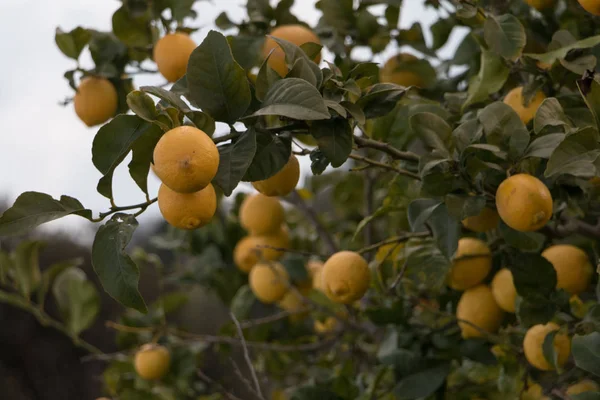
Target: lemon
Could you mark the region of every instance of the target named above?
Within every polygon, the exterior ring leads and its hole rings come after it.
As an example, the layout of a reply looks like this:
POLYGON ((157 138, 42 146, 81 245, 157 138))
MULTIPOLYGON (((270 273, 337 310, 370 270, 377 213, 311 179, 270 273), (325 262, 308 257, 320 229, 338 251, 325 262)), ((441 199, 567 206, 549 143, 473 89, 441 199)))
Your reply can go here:
POLYGON ((74 106, 77 116, 89 127, 101 124, 107 121, 117 113, 118 102, 118 95, 116 90, 112 83, 107 79, 96 77, 87 77, 81 80, 81 81, 74 99, 74 106))
POLYGON ((289 234, 286 228, 282 228, 276 233, 271 235, 257 236, 247 236, 238 242, 234 250, 234 261, 237 267, 242 271, 247 273, 251 270, 253 266, 261 260, 270 261, 274 261, 280 259, 284 253, 273 248, 289 248, 289 234))
POLYGON ((453 263, 449 273, 448 281, 448 285, 455 290, 464 290, 475 286, 481 283, 489 273, 492 265, 491 252, 486 243, 476 238, 465 237, 459 240, 453 263))
POLYGON ((580 5, 588 12, 594 15, 599 16, 600 16, 600 0, 578 0, 580 5))
POLYGON ((335 302, 345 304, 351 303, 363 297, 370 285, 370 271, 366 261, 359 253, 348 251, 341 251, 331 256, 325 263, 323 269, 321 279, 327 296, 335 302))
POLYGON ((284 267, 279 263, 259 263, 252 268, 249 275, 249 284, 252 291, 257 298, 262 302, 268 304, 274 303, 282 300, 288 290, 289 281, 289 277, 284 267))
POLYGON ((566 393, 569 395, 574 395, 583 393, 588 392, 600 392, 600 386, 596 382, 586 379, 571 385, 567 388, 566 393))
POLYGON ((211 183, 201 190, 193 193, 179 193, 172 190, 164 184, 161 184, 158 195, 158 203, 160 211, 164 219, 172 226, 182 229, 192 230, 203 226, 209 223, 216 212, 217 204, 216 193, 211 183))
POLYGON ((530 6, 540 11, 554 6, 554 0, 525 0, 530 6))
POLYGON ((253 235, 261 235, 275 233, 280 229, 285 217, 283 208, 279 201, 275 198, 266 196, 259 193, 254 195, 247 196, 242 203, 239 212, 240 222, 243 227, 253 235))
POLYGON ((491 288, 496 302, 505 312, 515 313, 516 308, 515 304, 517 293, 514 283, 512 274, 510 270, 505 267, 496 273, 491 283, 491 288))
POLYGON ((146 380, 158 380, 165 376, 168 373, 170 365, 170 354, 167 348, 154 344, 146 344, 139 349, 134 358, 134 366, 137 373, 140 377, 146 380))
POLYGON ((523 87, 517 87, 508 92, 504 99, 504 103, 508 105, 518 114, 520 119, 526 124, 533 119, 537 110, 546 97, 542 91, 538 91, 526 107, 523 103, 524 100, 523 95, 523 87))
POLYGON ((593 268, 586 253, 582 250, 574 246, 565 244, 551 246, 542 252, 542 256, 548 260, 553 266, 557 274, 557 288, 565 290, 571 294, 576 295, 585 291, 589 286, 591 282, 593 272, 593 268))
MULTIPOLYGON (((536 368, 542 370, 553 370, 554 368, 545 358, 543 352, 543 345, 545 338, 550 332, 559 330, 561 328, 556 324, 551 322, 545 325, 539 324, 532 327, 528 330, 524 338, 523 345, 525 356, 529 363, 536 368)), ((557 363, 561 366, 565 364, 570 354, 570 339, 564 333, 557 333, 554 339, 554 349, 557 355, 557 363)))
POLYGON ((462 225, 466 228, 474 232, 482 233, 493 229, 497 227, 500 218, 498 214, 495 210, 485 207, 479 215, 468 217, 462 220, 462 225))
POLYGON ((383 83, 393 83, 404 87, 415 86, 421 87, 424 86, 424 82, 421 76, 406 66, 419 60, 418 58, 411 54, 405 53, 401 53, 386 61, 384 65, 380 70, 379 80, 383 83))
MULTIPOLYGON (((292 24, 288 25, 283 25, 278 27, 271 32, 270 36, 285 40, 294 44, 300 46, 306 43, 313 43, 320 44, 319 38, 309 29, 303 25, 292 24)), ((263 58, 266 58, 273 49, 273 52, 269 58, 268 65, 282 77, 287 75, 288 69, 285 58, 285 54, 276 41, 270 38, 267 38, 263 46, 262 53, 263 58)), ((317 64, 320 62, 321 57, 319 53, 314 60, 317 64)))
POLYGON ((486 285, 482 284, 466 290, 462 295, 457 306, 456 314, 463 338, 469 338, 486 337, 484 332, 495 333, 499 328, 503 318, 503 312, 496 302, 490 288, 486 285), (460 321, 467 321, 471 324, 466 323, 460 321))
POLYGON ((159 72, 170 82, 174 82, 183 77, 186 72, 189 59, 191 54, 196 47, 196 43, 186 34, 178 32, 176 33, 168 34, 158 40, 154 47, 153 54, 154 61, 156 62, 159 72))
POLYGON ((300 175, 299 163, 295 155, 291 155, 291 157, 282 169, 272 176, 264 180, 252 182, 252 184, 256 190, 267 196, 284 196, 292 192, 296 187, 298 183, 300 175))

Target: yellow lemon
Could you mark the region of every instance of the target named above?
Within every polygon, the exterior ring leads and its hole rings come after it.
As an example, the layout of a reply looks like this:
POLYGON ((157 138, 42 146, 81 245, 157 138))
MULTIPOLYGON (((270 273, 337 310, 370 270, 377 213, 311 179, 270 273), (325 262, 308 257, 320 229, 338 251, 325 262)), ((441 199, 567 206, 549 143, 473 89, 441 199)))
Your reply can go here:
POLYGON ((523 393, 521 397, 521 400, 552 400, 548 397, 543 395, 543 388, 538 384, 537 383, 529 385, 528 389, 524 392, 523 393))
POLYGON ((510 177, 503 181, 498 188, 496 194, 496 206, 501 219, 509 226, 514 229, 523 232, 534 231, 540 229, 548 222, 552 215, 553 205, 553 200, 549 190, 540 180, 533 176, 526 174, 518 174, 510 177))
POLYGON ((300 171, 298 159, 292 154, 289 160, 282 169, 272 176, 264 180, 252 182, 252 184, 256 190, 267 196, 284 196, 292 192, 296 187, 298 183, 300 175, 300 171))
POLYGON ((288 290, 289 281, 289 277, 284 267, 279 263, 259 263, 252 268, 249 275, 249 284, 252 291, 257 298, 262 302, 268 304, 274 303, 280 301, 285 295, 288 290))
POLYGON ((95 77, 87 77, 81 80, 81 81, 74 99, 74 106, 77 116, 89 127, 101 124, 107 121, 117 113, 118 102, 118 95, 116 90, 112 83, 107 79, 95 77))
POLYGON ((553 266, 557 274, 557 288, 566 290, 569 294, 576 295, 582 293, 588 288, 591 282, 593 272, 593 268, 586 253, 582 250, 574 246, 565 244, 551 246, 542 252, 542 256, 548 260, 553 266))
POLYGON ((594 15, 599 16, 600 16, 600 0, 578 0, 580 5, 588 12, 594 15))
MULTIPOLYGON (((545 358, 543 352, 543 345, 546 335, 561 328, 556 324, 551 322, 545 325, 539 324, 534 326, 529 329, 524 337, 523 346, 525 356, 529 363, 536 368, 542 370, 553 370, 554 368, 545 358)), ((554 349, 557 355, 557 363, 561 366, 565 364, 570 354, 570 340, 568 336, 559 332, 554 339, 554 349)))
POLYGON ((453 263, 449 273, 448 281, 448 285, 455 290, 464 290, 475 286, 482 282, 489 273, 492 265, 491 252, 486 243, 478 239, 466 237, 459 240, 453 263))
POLYGON ((154 344, 146 344, 139 349, 134 358, 134 366, 137 373, 140 377, 146 380, 158 380, 165 376, 169 370, 170 364, 170 354, 167 348, 154 344))
POLYGON ((503 310, 511 313, 515 313, 516 308, 515 304, 517 293, 513 280, 512 272, 508 268, 504 268, 496 273, 491 283, 491 288, 496 302, 503 310))
POLYGON ((379 80, 383 83, 392 83, 406 87, 413 86, 423 87, 424 82, 420 75, 412 70, 406 68, 407 65, 418 61, 418 58, 411 54, 405 53, 401 53, 389 59, 380 70, 379 80))
POLYGON ((530 6, 538 10, 539 11, 541 11, 550 7, 554 6, 554 0, 525 0, 530 6))
POLYGON ((523 103, 524 100, 523 95, 523 87, 518 87, 511 90, 504 98, 504 103, 510 106, 519 116, 522 121, 526 124, 533 119, 537 110, 546 97, 542 91, 538 91, 526 107, 523 103))
POLYGON ((203 189, 193 193, 179 193, 172 190, 164 184, 161 184, 158 195, 158 203, 160 211, 164 219, 172 226, 182 229, 192 230, 203 226, 209 223, 216 212, 217 204, 216 193, 211 183, 203 189))
POLYGON ((250 195, 245 198, 241 205, 239 213, 240 222, 243 227, 253 235, 263 235, 277 232, 281 227, 284 221, 284 210, 278 199, 260 194, 250 195))
MULTIPOLYGON (((304 26, 295 24, 291 24, 289 25, 283 25, 276 28, 270 33, 270 36, 285 40, 294 44, 300 46, 306 43, 313 43, 320 44, 319 38, 311 30, 304 26)), ((271 38, 266 38, 262 51, 263 58, 266 58, 272 50, 274 50, 268 61, 268 65, 281 76, 287 75, 288 69, 285 58, 285 54, 276 41, 271 38)), ((317 64, 320 62, 321 57, 319 53, 314 60, 317 64)))
POLYGON ((479 215, 473 216, 468 217, 462 220, 462 225, 466 228, 474 232, 482 233, 493 229, 497 227, 500 218, 497 212, 491 208, 485 207, 479 215))
POLYGON ((162 136, 155 147, 153 155, 154 163, 154 171, 164 184, 176 192, 185 193, 195 192, 202 189, 208 185, 216 175, 219 164, 219 153, 217 147, 209 136, 201 130, 190 126, 181 126, 170 130, 162 136))
POLYGON ((172 34, 168 34, 158 40, 154 47, 153 54, 154 61, 156 62, 159 72, 170 82, 174 82, 183 77, 186 72, 189 59, 191 54, 196 47, 196 43, 186 34, 178 32, 172 34))
POLYGON ((359 253, 348 251, 341 251, 331 256, 325 263, 323 269, 321 279, 327 296, 335 302, 345 304, 351 303, 363 297, 370 285, 370 271, 366 261, 359 253))
POLYGON ((503 318, 503 312, 496 302, 490 288, 486 285, 482 284, 466 290, 462 295, 457 306, 456 316, 459 321, 461 332, 463 338, 469 338, 486 337, 484 332, 495 333, 499 328, 503 318), (467 321, 470 323, 461 322, 462 321, 467 321))
POLYGON ((574 395, 583 393, 588 392, 600 392, 600 386, 596 382, 586 379, 571 385, 567 388, 566 393, 569 395, 574 395))
POLYGON ((294 290, 289 290, 277 304, 282 309, 291 313, 290 318, 291 322, 298 322, 304 319, 308 314, 308 305, 304 303, 304 301, 294 290))
POLYGON ((240 240, 236 245, 234 252, 234 261, 237 267, 242 271, 248 273, 256 263, 262 260, 269 261, 274 261, 280 259, 284 253, 273 248, 289 248, 289 234, 287 229, 282 228, 274 234, 259 236, 248 236, 240 240))

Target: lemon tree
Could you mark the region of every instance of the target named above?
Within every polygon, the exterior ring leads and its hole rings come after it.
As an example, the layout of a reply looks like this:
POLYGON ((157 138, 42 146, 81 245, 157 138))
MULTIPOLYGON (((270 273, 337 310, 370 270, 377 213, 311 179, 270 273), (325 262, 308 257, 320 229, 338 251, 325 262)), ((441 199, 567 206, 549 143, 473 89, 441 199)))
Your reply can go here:
POLYGON ((42 324, 52 326, 103 363, 105 392, 97 395, 113 399, 187 400, 248 399, 419 400, 600 399, 600 286, 598 276, 600 233, 600 2, 596 0, 424 0, 420 3, 438 16, 427 32, 422 23, 400 26, 400 15, 412 12, 412 0, 317 0, 318 22, 311 27, 293 11, 294 1, 247 0, 243 20, 231 20, 226 11, 217 16, 214 30, 196 33, 202 13, 220 2, 124 0, 113 16, 111 32, 73 25, 68 32, 57 28, 55 43, 75 67, 64 74, 73 91, 73 108, 84 125, 95 126, 91 161, 102 177, 89 185, 108 200, 106 210, 91 210, 68 194, 57 198, 35 191, 24 192, 0 218, 0 237, 22 235, 47 222, 72 215, 99 225, 91 247, 92 264, 104 291, 124 307, 119 320, 108 324, 116 333, 117 354, 106 355, 80 336, 98 318, 100 306, 97 289, 72 261, 41 272, 35 260, 40 243, 24 241, 11 252, 0 252, 0 300, 32 313, 42 324), (189 321, 199 320, 192 294, 199 288, 213 292, 227 310, 227 321, 216 334, 195 333, 173 317, 179 312, 189 321), (129 246, 139 225, 137 216, 156 206, 169 228, 143 249, 129 246), (112 183, 115 172, 128 159, 127 172, 141 191, 139 204, 117 205, 112 183), (239 371, 234 384, 213 373, 205 358, 217 352, 220 366, 239 371), (153 298, 139 293, 140 277, 152 268, 159 292, 153 298), (166 82, 161 86, 135 86, 137 73, 152 73, 166 82), (50 295, 57 300, 61 320, 46 314, 44 300, 50 295), (77 63, 83 51, 90 54, 94 67, 85 70, 77 63), (162 181, 157 194, 148 185, 150 170, 162 181), (239 350, 243 365, 229 356, 239 350))

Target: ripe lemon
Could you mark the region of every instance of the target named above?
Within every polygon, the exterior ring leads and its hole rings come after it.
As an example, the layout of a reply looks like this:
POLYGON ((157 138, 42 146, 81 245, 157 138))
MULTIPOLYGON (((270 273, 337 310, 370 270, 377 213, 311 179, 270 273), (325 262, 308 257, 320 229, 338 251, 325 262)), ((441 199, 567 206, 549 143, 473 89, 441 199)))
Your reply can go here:
POLYGON ((594 15, 599 16, 600 16, 600 0, 578 0, 581 6, 588 12, 594 15))
POLYGON ((313 260, 309 260, 306 266, 308 272, 311 277, 313 277, 323 269, 324 264, 321 260, 311 259, 313 260))
POLYGON ((497 227, 500 218, 497 212, 491 208, 485 207, 479 215, 473 216, 468 217, 462 220, 462 225, 466 228, 474 232, 482 233, 493 229, 497 227))
POLYGON ((466 290, 462 295, 457 306, 456 315, 457 319, 470 322, 471 324, 464 323, 459 321, 459 324, 463 338, 470 338, 485 337, 485 334, 481 330, 491 333, 495 333, 499 328, 501 324, 503 316, 503 312, 496 302, 490 288, 486 285, 482 284, 466 290), (474 325, 481 329, 474 328, 474 325))
POLYGON ((191 54, 196 47, 196 43, 186 34, 178 32, 176 33, 168 34, 158 40, 154 47, 153 56, 159 71, 169 82, 174 82, 184 76, 187 70, 188 61, 191 54))
MULTIPOLYGON (((290 25, 283 25, 278 27, 271 32, 270 36, 285 40, 299 46, 310 42, 320 44, 319 38, 309 29, 301 25, 292 24, 290 25)), ((276 41, 268 37, 263 46, 262 55, 265 59, 274 48, 274 50, 268 61, 268 65, 281 76, 287 75, 288 69, 285 58, 285 54, 276 41)), ((321 59, 320 52, 314 60, 318 64, 321 59)))
POLYGON ((552 215, 553 205, 552 197, 547 187, 537 178, 527 174, 518 174, 510 177, 503 181, 498 188, 496 194, 496 206, 501 219, 509 226, 514 229, 523 232, 534 231, 540 229, 548 222, 552 215))
POLYGON ((571 294, 576 295, 585 291, 589 286, 591 282, 593 271, 592 266, 586 253, 582 250, 574 246, 565 244, 551 246, 542 252, 542 256, 546 258, 555 268, 557 275, 557 288, 565 290, 571 294))
POLYGON ((552 400, 548 397, 543 395, 543 389, 539 384, 535 383, 536 384, 530 384, 527 390, 528 391, 523 392, 522 397, 521 395, 521 400, 552 400))
POLYGON ((448 281, 448 285, 455 290, 464 290, 475 286, 481 283, 489 273, 492 265, 491 252, 486 243, 478 239, 466 237, 459 240, 453 263, 449 273, 448 281))
POLYGON ((326 293, 326 289, 325 284, 323 280, 323 268, 320 269, 314 272, 312 281, 312 285, 313 289, 320 291, 323 293, 326 293))
POLYGON ((219 164, 219 153, 217 147, 209 136, 201 130, 190 126, 181 126, 170 130, 161 137, 156 146, 153 153, 154 165, 154 171, 164 184, 176 192, 185 193, 195 192, 202 189, 208 185, 216 175, 219 164))
POLYGON ((81 80, 81 81, 74 99, 74 106, 77 116, 89 127, 101 124, 113 117, 117 111, 118 103, 118 95, 116 90, 112 83, 107 79, 95 77, 87 77, 81 80))
POLYGON ((198 228, 208 224, 216 212, 217 204, 216 193, 211 183, 203 189, 193 193, 179 193, 172 190, 164 184, 161 184, 158 195, 158 203, 160 211, 164 219, 171 225, 178 228, 190 230, 198 228))
POLYGON ((325 263, 323 269, 321 279, 327 296, 336 303, 349 304, 363 297, 370 285, 370 271, 366 261, 359 253, 348 251, 341 251, 331 256, 325 263))
POLYGON ((256 190, 267 196, 284 196, 292 192, 298 183, 300 175, 299 163, 295 155, 291 155, 289 160, 282 169, 272 176, 264 180, 260 181, 252 182, 252 184, 256 190))
POLYGON ((418 86, 420 87, 424 85, 423 79, 415 72, 413 70, 407 69, 407 65, 419 60, 417 57, 411 54, 405 53, 401 53, 389 59, 380 70, 379 79, 381 83, 392 83, 406 87, 411 86, 418 86))
POLYGON ((571 385, 567 388, 566 393, 569 395, 574 395, 583 393, 588 392, 600 392, 600 386, 596 382, 586 379, 571 385))
POLYGON ((392 244, 387 244, 380 247, 376 252, 375 259, 377 263, 381 263, 385 261, 396 261, 399 254, 403 251, 405 243, 390 243, 392 244))
POLYGON ((533 119, 537 110, 546 97, 542 91, 538 91, 526 107, 523 103, 523 87, 518 87, 511 90, 504 98, 504 103, 510 106, 519 116, 522 121, 526 124, 533 119))
POLYGON ((554 6, 554 0, 525 0, 527 4, 528 4, 539 11, 541 11, 550 7, 554 6))
POLYGON ((134 366, 137 373, 140 377, 146 380, 158 380, 165 376, 169 370, 170 362, 170 353, 165 347, 154 344, 146 344, 139 349, 134 358, 134 366))
MULTIPOLYGON (((545 358, 543 352, 543 345, 546 335, 551 332, 561 329, 557 324, 551 322, 545 325, 539 324, 531 327, 527 332, 524 338, 523 347, 526 358, 531 365, 540 370, 553 370, 554 368, 545 358)), ((570 354, 570 340, 568 336, 562 333, 557 333, 554 339, 554 349, 557 354, 557 363, 561 366, 565 364, 570 354)))
POLYGON ((308 307, 303 300, 295 291, 289 290, 278 303, 277 305, 284 310, 293 313, 289 317, 292 322, 298 322, 304 319, 308 314, 308 307))
POLYGON ((262 302, 268 304, 274 303, 280 301, 285 295, 288 290, 289 281, 289 277, 284 267, 279 263, 259 263, 254 266, 250 272, 249 277, 249 285, 255 296, 262 302))
POLYGON ((496 302, 503 310, 511 313, 515 313, 516 308, 515 304, 517 293, 514 283, 511 271, 507 268, 504 268, 496 273, 491 283, 491 288, 496 302))
POLYGON ((259 236, 247 236, 238 242, 234 250, 234 261, 237 267, 242 271, 248 273, 252 268, 256 264, 261 260, 270 261, 274 261, 280 259, 284 253, 280 251, 270 248, 264 248, 261 246, 268 246, 276 248, 289 248, 289 234, 286 228, 281 228, 276 234, 259 236))
POLYGON ((250 195, 245 198, 241 205, 239 213, 240 222, 243 227, 253 235, 260 235, 274 233, 279 230, 284 221, 284 210, 278 199, 260 194, 250 195))

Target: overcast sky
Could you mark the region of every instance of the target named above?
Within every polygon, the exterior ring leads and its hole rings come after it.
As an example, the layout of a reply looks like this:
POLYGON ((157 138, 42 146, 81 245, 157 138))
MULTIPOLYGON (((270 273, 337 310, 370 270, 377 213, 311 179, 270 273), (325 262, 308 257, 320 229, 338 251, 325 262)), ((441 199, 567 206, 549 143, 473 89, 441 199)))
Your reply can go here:
MULTIPOLYGON (((87 128, 76 116, 72 106, 61 107, 59 101, 74 94, 63 77, 65 71, 74 67, 74 61, 63 56, 55 45, 54 34, 57 26, 68 31, 79 25, 100 30, 111 30, 111 15, 122 3, 116 0, 0 0, 0 12, 3 22, 0 26, 0 52, 2 59, 0 66, 0 122, 2 129, 0 136, 0 198, 4 197, 11 203, 23 191, 40 191, 56 197, 65 194, 75 197, 96 214, 109 208, 108 201, 94 190, 100 175, 91 162, 91 144, 98 128, 87 128)), ((243 0, 215 0, 211 2, 197 2, 199 17, 192 25, 205 27, 192 36, 198 44, 212 27, 212 20, 225 10, 233 21, 240 21, 244 16, 243 0)), ((127 174, 127 159, 117 171, 113 185, 116 202, 120 205, 134 204, 144 200, 143 195, 127 174)), ((423 7, 423 0, 406 0, 401 15, 400 27, 408 27, 417 20, 427 27, 438 17, 434 9, 423 7)), ((91 224, 79 217, 70 217, 46 225, 48 229, 62 228, 75 236, 90 232, 91 224)), ((320 15, 314 7, 315 0, 297 0, 294 10, 300 18, 313 26, 320 15)), ((164 81, 159 77, 136 78, 135 85, 159 84, 164 81)), ((157 218, 159 214, 156 204, 140 218, 141 223, 157 218)), ((380 63, 398 51, 389 47, 386 52, 374 60, 380 63)), ((149 185, 152 194, 156 193, 160 182, 151 174, 149 185)), ((304 172, 310 173, 308 165, 303 163, 304 172)), ((89 58, 84 52, 83 63, 89 58)))

